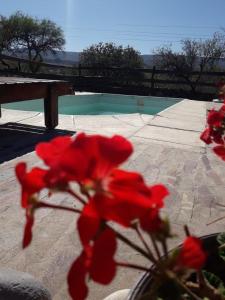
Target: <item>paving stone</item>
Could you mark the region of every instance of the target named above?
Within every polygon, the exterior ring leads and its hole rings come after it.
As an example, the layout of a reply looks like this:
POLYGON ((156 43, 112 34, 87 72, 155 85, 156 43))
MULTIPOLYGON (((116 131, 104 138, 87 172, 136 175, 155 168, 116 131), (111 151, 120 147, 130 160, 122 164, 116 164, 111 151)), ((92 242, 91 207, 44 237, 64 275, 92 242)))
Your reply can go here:
MULTIPOLYGON (((193 132, 189 130, 198 131, 205 125, 206 106, 205 102, 200 102, 185 100, 159 114, 168 119, 167 124, 157 123, 153 120, 161 117, 146 116, 135 114, 132 120, 132 115, 116 116, 59 116, 61 126, 68 127, 72 126, 75 131, 84 131, 89 134, 98 133, 110 136, 114 134, 123 134, 129 138, 134 146, 134 152, 130 159, 123 167, 130 170, 134 170, 143 174, 148 184, 163 183, 168 187, 170 194, 165 200, 165 207, 163 214, 168 215, 175 231, 178 235, 177 239, 171 240, 170 247, 176 246, 184 238, 183 225, 188 223, 193 234, 198 235, 207 234, 224 230, 224 219, 207 227, 208 223, 225 216, 224 200, 225 188, 224 166, 218 158, 212 153, 211 149, 199 141, 199 132, 193 132), (148 125, 151 121, 155 122, 153 127, 148 125), (172 128, 162 128, 165 125, 172 128), (186 126, 190 122, 190 127, 186 126)), ((66 281, 66 276, 71 264, 80 253, 81 247, 78 234, 75 230, 77 217, 70 213, 64 213, 47 209, 39 210, 36 216, 33 241, 26 251, 21 249, 21 243, 23 228, 25 220, 24 213, 20 207, 20 190, 14 174, 14 166, 19 161, 28 161, 29 168, 35 165, 39 165, 37 158, 33 152, 24 156, 0 165, 0 217, 1 234, 0 238, 0 266, 27 272, 39 279, 50 291, 54 300, 69 300, 66 281)), ((117 290, 130 289, 141 273, 137 271, 119 269, 116 277, 109 286, 103 286, 90 282, 88 300, 100 300, 117 290)), ((128 261, 146 265, 145 259, 135 251, 131 250, 120 242, 117 256, 121 261, 125 256, 128 261)), ((50 200, 71 206, 71 198, 59 194, 50 200)), ((133 231, 118 227, 129 238, 138 243, 137 237, 133 231)), ((43 122, 43 116, 30 115, 30 124, 43 122)), ((43 200, 47 202, 46 193, 42 193, 43 200)), ((18 121, 22 118, 18 115, 18 121)))
POLYGON ((200 120, 194 121, 189 119, 185 120, 184 119, 182 120, 174 118, 169 118, 162 116, 156 116, 154 119, 150 120, 148 124, 154 126, 152 125, 156 126, 169 128, 173 128, 185 130, 190 131, 196 131, 201 132, 204 130, 205 126, 205 124, 200 120))
POLYGON ((200 140, 199 136, 199 132, 195 132, 182 130, 178 130, 171 128, 166 128, 154 126, 151 126, 147 125, 135 133, 134 137, 139 137, 149 139, 163 141, 172 142, 172 143, 185 145, 197 147, 205 147, 204 143, 200 140))

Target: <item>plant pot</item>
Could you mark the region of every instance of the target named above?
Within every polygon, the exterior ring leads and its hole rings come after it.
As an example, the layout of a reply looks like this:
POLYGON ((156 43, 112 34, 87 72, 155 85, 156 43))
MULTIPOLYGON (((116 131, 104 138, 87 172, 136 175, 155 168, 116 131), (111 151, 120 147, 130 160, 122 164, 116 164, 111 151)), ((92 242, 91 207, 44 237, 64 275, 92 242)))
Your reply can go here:
POLYGON ((51 296, 48 290, 44 287, 42 283, 29 274, 27 273, 17 271, 12 269, 0 268, 0 299, 3 300, 52 300, 51 296))
MULTIPOLYGON (((202 242, 203 240, 203 245, 208 255, 207 258, 206 264, 204 269, 208 270, 208 271, 213 273, 219 277, 220 277, 223 282, 225 282, 225 264, 224 262, 218 254, 218 245, 219 245, 216 239, 218 233, 214 234, 213 234, 201 237, 202 242)), ((133 288, 132 288, 128 297, 127 300, 139 300, 145 293, 151 289, 151 286, 153 282, 153 280, 152 276, 148 273, 144 273, 133 288)), ((150 268, 154 269, 154 265, 150 268)))

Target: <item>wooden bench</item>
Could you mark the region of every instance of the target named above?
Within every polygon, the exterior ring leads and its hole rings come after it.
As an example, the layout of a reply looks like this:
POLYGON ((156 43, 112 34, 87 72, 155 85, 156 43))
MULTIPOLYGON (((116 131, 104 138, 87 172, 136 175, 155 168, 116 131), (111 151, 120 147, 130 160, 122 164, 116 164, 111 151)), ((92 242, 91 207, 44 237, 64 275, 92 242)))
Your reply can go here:
POLYGON ((27 100, 30 100, 42 98, 44 99, 44 110, 45 124, 48 129, 54 129, 58 124, 58 96, 60 96, 68 94, 72 94, 72 87, 70 83, 62 81, 52 80, 47 80, 30 78, 10 77, 0 77, 0 105, 4 103, 9 103, 27 100))

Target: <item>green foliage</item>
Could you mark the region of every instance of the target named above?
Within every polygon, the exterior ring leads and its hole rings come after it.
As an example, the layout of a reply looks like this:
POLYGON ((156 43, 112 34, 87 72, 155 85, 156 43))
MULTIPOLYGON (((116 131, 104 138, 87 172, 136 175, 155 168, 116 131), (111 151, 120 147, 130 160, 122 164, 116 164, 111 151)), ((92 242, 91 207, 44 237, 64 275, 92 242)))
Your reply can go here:
POLYGON ((10 50, 9 49, 13 40, 14 35, 11 31, 8 25, 7 19, 5 17, 1 16, 0 17, 0 53, 1 53, 6 50, 10 50))
POLYGON ((225 232, 223 232, 217 235, 217 241, 221 246, 225 244, 225 232))
POLYGON ((132 47, 128 46, 124 48, 120 45, 118 46, 113 43, 100 43, 92 45, 83 51, 80 56, 80 61, 82 65, 87 66, 110 67, 115 67, 134 68, 138 68, 143 66, 143 62, 139 52, 132 47))
POLYGON ((222 296, 225 296, 225 287, 223 282, 219 277, 212 273, 207 271, 203 270, 203 274, 205 278, 210 284, 212 286, 217 289, 222 296))
POLYGON ((219 250, 219 255, 225 262, 225 249, 223 248, 219 248, 218 252, 219 250))
POLYGON ((111 78, 116 81, 121 83, 128 84, 128 83, 137 84, 137 79, 144 78, 144 75, 129 69, 139 68, 143 68, 143 61, 140 55, 140 53, 130 46, 124 47, 120 45, 118 46, 113 43, 101 43, 92 45, 83 51, 80 56, 80 62, 82 66, 91 67, 97 68, 94 70, 88 70, 85 75, 94 76, 102 76, 111 78), (109 67, 122 68, 128 68, 122 71, 120 70, 113 70, 101 69, 104 68, 111 68, 109 67))
POLYGON ((220 245, 219 249, 218 249, 220 257, 225 261, 225 234, 224 232, 219 234, 218 233, 217 240, 220 245))
POLYGON ((48 51, 54 54, 56 50, 62 50, 63 46, 65 43, 63 32, 55 23, 49 20, 45 19, 41 20, 31 17, 20 12, 15 13, 7 18, 2 18, 3 21, 1 23, 3 32, 7 32, 6 40, 8 41, 7 48, 8 52, 19 52, 24 53, 27 55, 30 62, 29 67, 32 72, 36 72, 39 67, 38 63, 42 61, 42 55, 48 51))
POLYGON ((224 56, 225 52, 225 40, 224 35, 219 33, 215 33, 212 38, 205 40, 199 40, 199 41, 188 39, 181 41, 182 51, 173 51, 170 46, 166 47, 161 47, 155 51, 155 59, 154 64, 160 68, 168 70, 173 72, 174 76, 183 79, 193 92, 195 92, 199 83, 203 77, 203 71, 215 71, 217 64, 219 59, 224 56), (200 72, 196 75, 191 73, 196 71, 200 72))

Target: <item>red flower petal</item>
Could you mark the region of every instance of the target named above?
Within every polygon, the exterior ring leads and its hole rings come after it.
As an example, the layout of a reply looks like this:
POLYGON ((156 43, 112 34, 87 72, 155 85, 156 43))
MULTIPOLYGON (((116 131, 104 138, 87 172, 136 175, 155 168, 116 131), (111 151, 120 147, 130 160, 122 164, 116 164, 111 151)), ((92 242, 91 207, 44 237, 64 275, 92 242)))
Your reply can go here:
POLYGON ((26 163, 22 162, 20 163, 18 163, 15 168, 15 172, 18 179, 21 184, 23 184, 24 181, 26 176, 26 163))
POLYGON ((143 230, 147 231, 148 232, 156 232, 160 230, 162 222, 160 217, 159 214, 159 209, 160 209, 165 206, 164 205, 164 199, 169 193, 166 187, 162 185, 157 185, 153 186, 150 188, 151 192, 151 204, 152 202, 151 208, 148 209, 143 215, 140 219, 140 224, 143 230))
POLYGON ((147 210, 151 208, 159 208, 163 207, 163 198, 168 195, 168 191, 165 187, 161 185, 157 185, 149 188, 145 183, 142 176, 137 173, 124 171, 115 169, 112 173, 108 180, 109 182, 106 188, 107 192, 97 193, 94 197, 95 204, 98 211, 100 215, 103 219, 116 222, 126 227, 130 226, 132 221, 140 218, 145 215, 147 210))
POLYGON ((223 131, 222 128, 217 128, 217 130, 213 130, 211 136, 212 139, 214 143, 222 145, 224 144, 224 141, 222 135, 223 135, 223 131))
POLYGON ((77 225, 81 241, 84 247, 88 245, 90 241, 94 238, 99 228, 100 222, 99 216, 97 211, 96 210, 93 200, 90 200, 88 204, 85 206, 79 219, 77 225))
POLYGON ((168 190, 164 185, 160 184, 156 185, 155 185, 151 187, 150 186, 151 194, 151 200, 153 204, 153 207, 161 208, 164 207, 164 201, 163 201, 165 197, 169 195, 169 191, 168 190))
POLYGON ((140 222, 141 228, 145 231, 151 233, 159 231, 161 228, 162 223, 161 218, 160 218, 158 209, 149 209, 143 216, 142 218, 141 216, 140 222))
POLYGON ((128 140, 121 136, 117 135, 116 135, 111 138, 101 137, 100 136, 98 141, 99 145, 99 149, 100 155, 104 157, 104 159, 108 160, 109 161, 115 166, 117 166, 122 163, 132 154, 133 150, 131 143, 128 140))
POLYGON ((178 258, 179 264, 183 265, 182 266, 197 270, 201 269, 204 265, 206 260, 206 254, 203 249, 201 240, 195 237, 187 237, 183 244, 178 258))
POLYGON ((108 179, 109 180, 108 187, 106 187, 107 192, 105 193, 96 194, 94 198, 96 205, 98 211, 102 218, 108 220, 114 221, 124 226, 130 226, 131 221, 141 216, 151 205, 151 193, 149 189, 145 184, 142 176, 137 173, 129 172, 115 169, 112 174, 108 179))
POLYGON ((102 179, 107 176, 112 169, 116 167, 127 159, 132 152, 132 147, 129 141, 124 138, 120 136, 114 136, 110 138, 98 135, 88 136, 84 134, 79 134, 75 140, 74 139, 73 147, 79 150, 84 156, 88 164, 87 172, 86 177, 90 179, 97 180, 102 179))
POLYGON ((224 104, 220 107, 219 112, 223 117, 225 117, 225 105, 224 104))
POLYGON ((35 149, 38 156, 43 159, 44 162, 49 166, 54 166, 60 156, 63 155, 64 152, 69 146, 72 142, 72 140, 70 136, 60 136, 53 139, 49 142, 43 142, 38 144, 35 149))
POLYGON ((26 172, 26 164, 24 163, 21 163, 17 164, 15 169, 16 175, 22 187, 22 198, 21 203, 22 201, 22 207, 25 208, 29 205, 28 204, 29 197, 43 189, 46 185, 44 178, 47 172, 48 171, 38 168, 33 168, 30 172, 26 172))
POLYGON ((88 166, 88 159, 82 149, 78 149, 72 145, 63 153, 65 154, 60 157, 60 158, 58 162, 58 170, 62 172, 62 171, 66 173, 68 176, 69 180, 79 181, 84 180, 85 177, 87 172, 88 166))
POLYGON ((29 215, 27 211, 26 213, 26 222, 24 231, 23 244, 23 248, 26 248, 30 243, 32 239, 32 228, 34 223, 34 219, 33 215, 29 215))
POLYGON ((221 146, 217 146, 213 148, 213 150, 216 154, 217 155, 223 160, 225 161, 225 145, 219 145, 221 146))
POLYGON ((90 269, 90 275, 93 280, 99 283, 104 284, 108 284, 111 282, 115 275, 116 271, 116 264, 113 257, 116 251, 117 244, 116 243, 116 236, 113 230, 109 229, 106 229, 99 237, 95 242, 93 248, 93 254, 92 261, 90 269))
POLYGON ((200 138, 201 140, 207 144, 213 143, 212 142, 212 140, 210 134, 211 136, 211 132, 210 128, 207 128, 201 133, 200 138))
POLYGON ((87 297, 88 291, 87 284, 86 286, 85 278, 87 273, 87 269, 85 265, 86 257, 85 253, 83 252, 74 262, 71 267, 67 277, 67 281, 68 283, 70 296, 75 300, 83 300, 87 297))
POLYGON ((208 115, 207 120, 208 124, 211 126, 220 127, 223 119, 223 117, 221 113, 217 111, 213 110, 211 110, 208 115))

